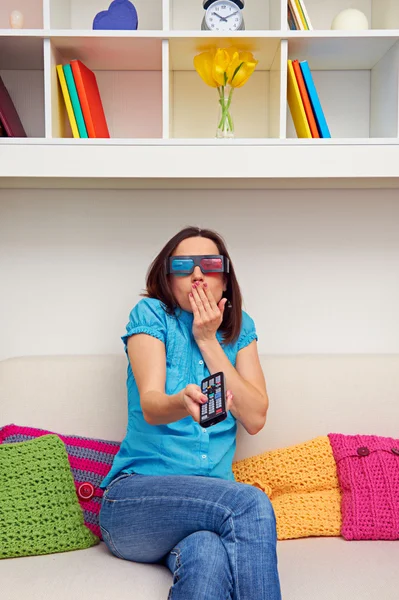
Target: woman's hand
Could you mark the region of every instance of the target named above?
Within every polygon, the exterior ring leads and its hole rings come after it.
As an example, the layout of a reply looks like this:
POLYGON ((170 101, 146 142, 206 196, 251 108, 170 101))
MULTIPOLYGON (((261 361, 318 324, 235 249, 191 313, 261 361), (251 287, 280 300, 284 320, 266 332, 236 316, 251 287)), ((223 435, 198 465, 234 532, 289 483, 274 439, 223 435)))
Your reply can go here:
POLYGON ((194 318, 192 331, 197 344, 215 339, 216 333, 222 322, 226 302, 228 298, 222 298, 217 305, 213 295, 206 283, 202 284, 196 282, 192 287, 192 292, 189 296, 190 303, 193 311, 194 318))
MULTIPOLYGON (((200 406, 209 400, 206 395, 202 394, 200 386, 193 384, 188 384, 181 392, 182 401, 189 415, 191 415, 194 420, 199 423, 200 421, 200 406)), ((232 404, 233 395, 231 391, 227 389, 226 396, 226 409, 227 413, 230 409, 232 404)))

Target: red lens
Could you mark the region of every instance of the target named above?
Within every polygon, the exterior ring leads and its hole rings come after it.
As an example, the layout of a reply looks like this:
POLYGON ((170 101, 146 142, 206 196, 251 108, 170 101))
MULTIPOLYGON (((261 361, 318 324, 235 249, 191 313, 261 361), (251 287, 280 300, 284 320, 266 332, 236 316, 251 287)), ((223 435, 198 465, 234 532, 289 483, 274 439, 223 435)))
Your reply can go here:
POLYGON ((203 258, 201 261, 201 267, 206 270, 209 271, 222 271, 223 269, 223 262, 221 258, 203 258))

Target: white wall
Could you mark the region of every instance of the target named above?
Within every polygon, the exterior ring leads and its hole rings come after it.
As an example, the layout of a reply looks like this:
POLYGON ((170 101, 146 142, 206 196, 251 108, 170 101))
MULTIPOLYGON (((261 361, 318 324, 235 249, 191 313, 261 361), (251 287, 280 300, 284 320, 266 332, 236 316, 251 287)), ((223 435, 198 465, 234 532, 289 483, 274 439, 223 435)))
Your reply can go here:
POLYGON ((259 337, 259 352, 264 353, 399 353, 399 206, 397 190, 309 190, 295 191, 133 190, 0 190, 0 359, 14 356, 66 353, 113 353, 122 351, 120 336, 124 331, 130 309, 139 299, 148 265, 166 241, 182 227, 189 224, 214 228, 224 236, 234 262, 244 296, 245 308, 256 321, 259 337))

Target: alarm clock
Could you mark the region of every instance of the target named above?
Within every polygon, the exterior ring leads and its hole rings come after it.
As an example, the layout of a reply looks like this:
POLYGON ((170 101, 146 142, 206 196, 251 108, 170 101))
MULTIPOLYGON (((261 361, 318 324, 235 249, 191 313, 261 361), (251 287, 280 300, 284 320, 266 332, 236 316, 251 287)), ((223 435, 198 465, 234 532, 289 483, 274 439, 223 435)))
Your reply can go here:
POLYGON ((243 30, 245 29, 242 11, 244 7, 244 0, 203 0, 203 8, 206 11, 201 24, 201 29, 205 30, 225 32, 243 30))

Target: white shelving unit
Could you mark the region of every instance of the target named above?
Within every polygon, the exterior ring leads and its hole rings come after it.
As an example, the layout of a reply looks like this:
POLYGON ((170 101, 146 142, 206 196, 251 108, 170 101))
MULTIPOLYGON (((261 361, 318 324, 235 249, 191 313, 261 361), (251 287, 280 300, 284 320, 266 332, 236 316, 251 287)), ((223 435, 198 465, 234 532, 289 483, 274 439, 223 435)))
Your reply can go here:
POLYGON ((0 138, 0 186, 12 185, 23 177, 26 185, 46 185, 46 180, 75 187, 74 179, 88 179, 100 186, 105 179, 124 181, 133 186, 144 181, 201 181, 221 179, 248 180, 248 186, 295 180, 299 187, 313 180, 324 186, 341 185, 343 181, 356 179, 360 185, 399 185, 399 3, 388 0, 359 0, 351 5, 364 11, 372 28, 367 31, 333 31, 329 29, 333 17, 348 4, 346 0, 305 0, 314 29, 310 31, 289 31, 286 19, 286 0, 247 0, 245 10, 246 31, 232 33, 230 38, 199 30, 203 14, 202 1, 172 0, 135 0, 140 22, 138 31, 92 31, 92 22, 96 13, 108 7, 99 0, 24 0, 17 7, 24 12, 26 29, 10 30, 7 17, 15 5, 14 0, 3 0, 0 10, 0 73, 15 103, 29 138, 0 138), (194 55, 211 46, 232 45, 252 51, 259 61, 256 71, 244 87, 235 91, 232 109, 236 132, 235 140, 223 141, 214 139, 218 107, 216 90, 205 85, 193 68, 194 55), (56 64, 67 62, 79 57, 96 75, 111 135, 107 140, 73 139, 71 133, 55 69, 56 64), (308 59, 332 135, 331 139, 297 140, 286 100, 287 58, 308 59))

